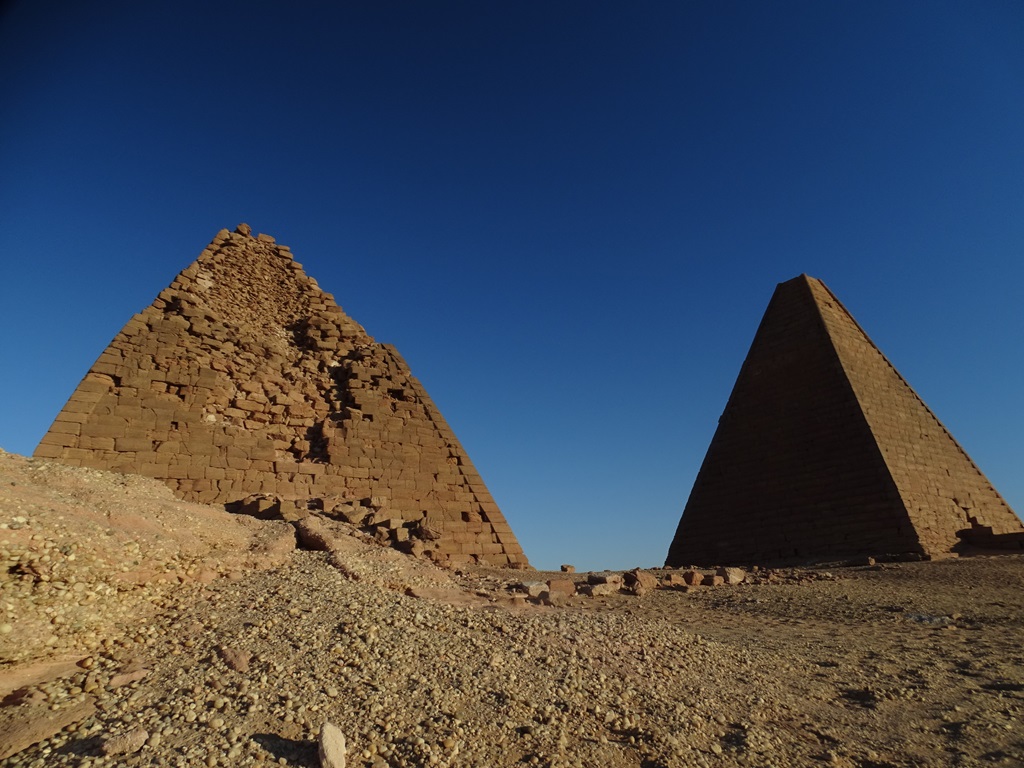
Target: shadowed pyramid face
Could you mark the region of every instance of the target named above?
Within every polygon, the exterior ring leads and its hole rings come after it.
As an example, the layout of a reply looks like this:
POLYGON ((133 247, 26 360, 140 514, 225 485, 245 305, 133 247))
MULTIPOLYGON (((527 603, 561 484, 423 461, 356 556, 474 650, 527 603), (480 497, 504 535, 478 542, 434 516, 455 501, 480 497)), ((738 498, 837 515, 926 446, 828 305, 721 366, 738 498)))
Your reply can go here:
POLYGON ((314 509, 376 528, 379 537, 405 549, 450 562, 479 562, 526 567, 528 563, 496 504, 446 422, 393 346, 378 344, 302 271, 288 249, 242 225, 233 233, 223 230, 148 308, 131 319, 88 372, 34 453, 75 465, 139 473, 164 480, 183 499, 293 518, 314 509))
POLYGON ((821 561, 837 558, 899 554, 936 557, 962 546, 962 533, 991 528, 996 535, 1024 531, 1020 521, 970 459, 824 284, 805 275, 778 285, 750 349, 690 495, 667 557, 668 565, 821 561))

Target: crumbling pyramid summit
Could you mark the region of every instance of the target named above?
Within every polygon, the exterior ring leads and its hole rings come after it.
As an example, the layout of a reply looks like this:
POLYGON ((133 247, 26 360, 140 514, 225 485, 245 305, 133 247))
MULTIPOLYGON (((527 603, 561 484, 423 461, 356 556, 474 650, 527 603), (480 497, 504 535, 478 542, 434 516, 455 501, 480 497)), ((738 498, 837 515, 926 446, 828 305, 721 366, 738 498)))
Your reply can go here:
POLYGON ((803 275, 778 285, 761 322, 699 472, 669 550, 666 564, 753 564, 883 555, 941 558, 969 544, 1020 546, 1024 541, 1024 526, 959 444, 821 281, 803 275))
POLYGON ((307 276, 288 248, 242 224, 233 233, 225 230, 144 310, 129 321, 87 373, 39 445, 34 455, 76 465, 142 474, 165 481, 180 498, 288 520, 316 511, 374 529, 379 538, 407 551, 452 563, 477 561, 501 566, 528 567, 527 560, 494 500, 447 423, 394 347, 377 343, 307 276))

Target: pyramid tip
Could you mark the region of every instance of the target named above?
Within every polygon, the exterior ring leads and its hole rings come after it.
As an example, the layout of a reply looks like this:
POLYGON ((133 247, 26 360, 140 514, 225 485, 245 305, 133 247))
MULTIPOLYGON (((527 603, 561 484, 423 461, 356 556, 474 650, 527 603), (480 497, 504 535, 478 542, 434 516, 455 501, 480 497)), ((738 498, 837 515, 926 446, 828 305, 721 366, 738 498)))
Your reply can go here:
POLYGON ((793 278, 785 281, 779 285, 794 283, 805 283, 803 284, 822 283, 819 279, 812 276, 804 272, 803 272, 793 278))

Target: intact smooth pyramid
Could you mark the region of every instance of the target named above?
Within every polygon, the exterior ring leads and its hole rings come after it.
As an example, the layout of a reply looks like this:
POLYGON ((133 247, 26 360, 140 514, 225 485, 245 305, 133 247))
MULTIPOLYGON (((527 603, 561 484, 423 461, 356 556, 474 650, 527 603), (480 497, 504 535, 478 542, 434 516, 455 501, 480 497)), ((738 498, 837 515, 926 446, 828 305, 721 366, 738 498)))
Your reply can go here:
POLYGON ((34 453, 74 465, 136 473, 164 480, 181 499, 293 520, 315 511, 372 529, 381 541, 442 562, 483 562, 499 566, 528 567, 527 560, 499 509, 447 423, 395 348, 377 343, 303 272, 288 248, 242 224, 234 232, 222 231, 149 307, 131 319, 87 373, 34 453))
POLYGON ((803 274, 777 286, 738 377, 690 495, 668 553, 666 565, 745 564, 824 561, 855 556, 941 557, 957 550, 971 534, 1022 534, 1024 525, 955 440, 822 282, 803 274))

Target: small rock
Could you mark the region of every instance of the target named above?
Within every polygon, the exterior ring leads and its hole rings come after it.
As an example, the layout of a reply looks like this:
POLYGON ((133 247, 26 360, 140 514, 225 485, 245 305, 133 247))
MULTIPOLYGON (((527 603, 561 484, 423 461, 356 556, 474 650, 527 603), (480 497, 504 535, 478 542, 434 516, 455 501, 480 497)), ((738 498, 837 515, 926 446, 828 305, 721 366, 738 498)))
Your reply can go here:
POLYGON ((641 569, 634 569, 623 574, 625 584, 631 593, 637 595, 641 595, 654 590, 658 585, 658 579, 652 574, 641 569))
POLYGON ((703 577, 703 582, 701 583, 705 586, 719 586, 724 584, 725 580, 722 576, 716 575, 708 575, 703 577))
POLYGON ((547 583, 540 581, 524 581, 515 586, 519 591, 524 592, 531 598, 539 598, 544 592, 548 591, 547 583))
POLYGON ((121 734, 111 736, 104 740, 102 750, 105 755, 123 755, 135 753, 144 745, 149 738, 149 734, 143 727, 138 727, 121 734))
POLYGON ((694 570, 688 570, 681 575, 685 584, 692 586, 700 586, 703 582, 704 576, 701 572, 694 570))
POLYGON ((589 584, 613 584, 617 587, 622 585, 623 581, 623 574, 612 572, 601 572, 597 573, 590 573, 587 577, 589 584))
POLYGON ((716 575, 723 578, 725 584, 734 585, 742 583, 746 577, 746 573, 743 569, 735 567, 721 567, 716 570, 716 575))
POLYGON ((515 594, 507 595, 497 594, 492 600, 493 604, 513 608, 523 608, 526 604, 526 597, 521 594, 515 594))
POLYGON ((544 593, 541 597, 543 603, 550 606, 559 607, 567 605, 570 600, 570 595, 563 592, 555 591, 549 591, 544 593))
POLYGON ((592 597, 604 596, 618 593, 621 585, 614 583, 600 583, 598 584, 591 584, 581 585, 578 589, 580 594, 592 597))
POLYGON ((247 673, 252 655, 250 652, 236 649, 224 646, 219 646, 218 651, 228 667, 235 671, 242 673, 247 673))
POLYGON ((346 743, 344 735, 340 729, 329 721, 325 721, 322 726, 319 737, 319 755, 321 768, 345 768, 346 762, 346 743))
POLYGON ((125 686, 143 679, 150 674, 150 669, 142 668, 120 673, 111 677, 107 686, 110 690, 125 686))
POLYGON ((561 572, 568 573, 574 573, 576 570, 574 565, 568 564, 562 564, 560 567, 561 572))

